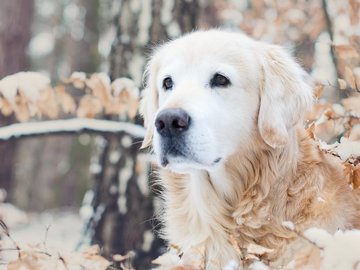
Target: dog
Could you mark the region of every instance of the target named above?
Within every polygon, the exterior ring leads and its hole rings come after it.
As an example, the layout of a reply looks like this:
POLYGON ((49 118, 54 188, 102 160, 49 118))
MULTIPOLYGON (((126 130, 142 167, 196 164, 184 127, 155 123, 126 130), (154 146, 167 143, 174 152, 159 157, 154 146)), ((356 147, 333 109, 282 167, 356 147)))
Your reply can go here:
POLYGON ((346 182, 342 168, 336 160, 320 151, 304 129, 303 120, 305 112, 309 110, 313 101, 312 85, 308 75, 300 66, 282 47, 257 41, 240 33, 216 29, 193 32, 159 46, 150 59, 145 73, 147 84, 143 92, 140 107, 146 129, 143 147, 152 145, 159 167, 159 176, 164 189, 163 237, 181 250, 181 261, 190 261, 195 247, 204 250, 204 269, 223 269, 232 259, 241 265, 243 257, 242 250, 252 244, 260 245, 274 251, 263 255, 262 259, 277 265, 284 263, 280 259, 298 238, 296 233, 283 225, 283 221, 292 222, 299 233, 312 226, 323 228, 331 232, 341 229, 353 228, 358 219, 354 195, 346 182))

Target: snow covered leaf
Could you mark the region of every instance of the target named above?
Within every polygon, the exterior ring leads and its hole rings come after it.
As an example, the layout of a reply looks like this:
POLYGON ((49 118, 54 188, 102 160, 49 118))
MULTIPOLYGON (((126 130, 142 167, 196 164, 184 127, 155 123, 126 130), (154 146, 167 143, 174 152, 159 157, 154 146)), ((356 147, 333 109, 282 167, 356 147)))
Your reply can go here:
POLYGON ((327 144, 326 142, 319 140, 318 143, 319 148, 322 150, 329 151, 329 152, 334 151, 336 151, 336 148, 339 144, 340 143, 336 142, 332 144, 327 144))
POLYGON ((38 97, 40 92, 46 89, 50 86, 50 79, 42 74, 35 72, 21 72, 7 76, 0 81, 0 91, 6 98, 10 103, 14 103, 14 97, 18 94, 18 90, 22 90, 25 96, 30 100, 34 102, 36 101, 38 97))
POLYGON ((14 75, 17 75, 18 85, 18 89, 23 91, 25 95, 30 101, 35 102, 38 98, 41 92, 49 88, 50 86, 50 79, 47 77, 39 73, 33 72, 21 72, 14 75))
POLYGON ((340 143, 336 148, 336 150, 341 159, 345 161, 351 157, 356 157, 360 156, 360 141, 352 141, 347 138, 343 137, 340 139, 340 143))
POLYGON ((250 243, 247 247, 247 252, 251 254, 259 255, 263 255, 267 253, 271 253, 275 251, 272 249, 267 248, 256 244, 250 243))
POLYGON ((113 81, 111 85, 112 89, 112 93, 114 97, 114 102, 112 110, 115 113, 122 114, 126 112, 129 118, 132 119, 136 116, 138 110, 139 104, 139 98, 140 92, 133 81, 127 78, 119 78, 113 81))
POLYGON ((73 72, 70 76, 69 78, 65 78, 62 80, 66 83, 72 84, 75 88, 82 89, 84 89, 86 85, 86 73, 82 72, 73 72))
POLYGON ((134 99, 138 99, 140 94, 139 90, 136 86, 134 81, 130 79, 126 78, 119 78, 115 80, 114 80, 111 85, 112 91, 114 96, 118 96, 120 95, 122 91, 126 90, 129 94, 130 97, 134 99))
POLYGON ((330 234, 324 230, 315 228, 310 228, 304 232, 304 236, 317 245, 323 249, 321 254, 322 260, 320 269, 325 270, 347 270, 358 269, 359 264, 360 260, 360 230, 338 231, 333 235, 330 234))
POLYGON ((316 228, 309 228, 311 229, 307 229, 303 234, 306 238, 313 242, 314 244, 320 248, 324 248, 325 247, 331 243, 331 234, 330 234, 326 231, 322 229, 316 228))
POLYGON ((17 94, 18 88, 17 74, 13 74, 5 77, 1 80, 0 81, 0 92, 9 102, 13 104, 14 103, 14 99, 17 94))
POLYGON ((360 117, 360 95, 355 95, 348 98, 342 99, 341 103, 343 104, 346 109, 355 113, 356 113, 356 115, 360 117))
POLYGON ((112 99, 111 92, 110 79, 107 74, 103 73, 95 73, 90 76, 90 78, 86 80, 86 83, 87 87, 91 89, 92 91, 93 96, 98 98, 99 99, 101 103, 105 108, 109 106, 111 107, 112 99))

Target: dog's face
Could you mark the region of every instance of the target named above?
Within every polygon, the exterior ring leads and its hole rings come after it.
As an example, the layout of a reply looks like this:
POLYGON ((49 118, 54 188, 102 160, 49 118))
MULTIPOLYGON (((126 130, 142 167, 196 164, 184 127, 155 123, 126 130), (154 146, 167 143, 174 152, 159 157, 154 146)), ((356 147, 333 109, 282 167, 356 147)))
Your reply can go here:
POLYGON ((148 86, 144 93, 141 106, 147 128, 147 135, 144 141, 145 146, 152 141, 159 164, 177 172, 185 172, 194 168, 210 170, 223 162, 236 151, 251 147, 255 137, 261 137, 266 144, 274 148, 284 146, 288 139, 288 130, 299 121, 304 109, 310 104, 311 90, 304 81, 302 69, 278 47, 257 42, 240 34, 213 30, 196 32, 165 44, 155 53, 148 66, 148 86))

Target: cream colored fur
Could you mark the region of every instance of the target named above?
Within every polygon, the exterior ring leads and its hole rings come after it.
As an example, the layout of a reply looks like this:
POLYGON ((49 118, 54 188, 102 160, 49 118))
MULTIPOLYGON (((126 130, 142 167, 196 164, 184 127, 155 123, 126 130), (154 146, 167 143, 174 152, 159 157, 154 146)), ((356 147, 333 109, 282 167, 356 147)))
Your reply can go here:
POLYGON ((217 30, 195 32, 161 46, 150 60, 147 72, 148 86, 142 98, 141 109, 148 132, 144 141, 144 147, 153 144, 157 157, 162 152, 162 141, 154 126, 154 122, 158 113, 166 108, 181 108, 188 112, 193 121, 186 144, 192 154, 188 159, 170 157, 168 166, 159 169, 161 182, 164 187, 164 238, 171 244, 178 246, 183 253, 182 261, 191 260, 194 248, 205 248, 205 269, 221 269, 231 260, 241 261, 241 256, 234 246, 233 238, 242 249, 253 243, 276 250, 262 258, 278 264, 282 263, 286 248, 297 238, 295 234, 282 226, 282 221, 292 221, 299 232, 312 226, 321 227, 333 232, 337 229, 352 228, 358 218, 352 193, 345 180, 340 164, 322 153, 304 131, 302 122, 305 111, 309 109, 312 101, 312 92, 305 73, 295 61, 280 47, 255 41, 241 34, 217 30), (224 73, 231 79, 232 85, 223 89, 211 89, 206 82, 217 71, 224 73), (162 90, 162 79, 170 74, 174 79, 174 89, 167 91, 162 90), (211 162, 220 156, 222 161, 217 164, 211 162))

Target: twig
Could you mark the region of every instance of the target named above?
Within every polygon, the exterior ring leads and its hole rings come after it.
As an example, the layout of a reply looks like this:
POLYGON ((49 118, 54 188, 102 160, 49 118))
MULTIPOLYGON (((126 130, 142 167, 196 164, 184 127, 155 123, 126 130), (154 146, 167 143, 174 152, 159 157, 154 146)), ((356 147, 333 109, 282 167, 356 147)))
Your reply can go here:
POLYGON ((48 234, 49 230, 51 226, 51 224, 47 225, 46 228, 45 235, 43 243, 45 250, 47 250, 47 246, 46 242, 47 244, 48 234))
POLYGON ((20 252, 21 250, 19 246, 18 246, 16 242, 11 236, 9 230, 7 226, 3 220, 0 220, 0 226, 3 230, 4 234, 10 239, 18 252, 18 257, 20 260, 21 256, 21 252, 20 252))

